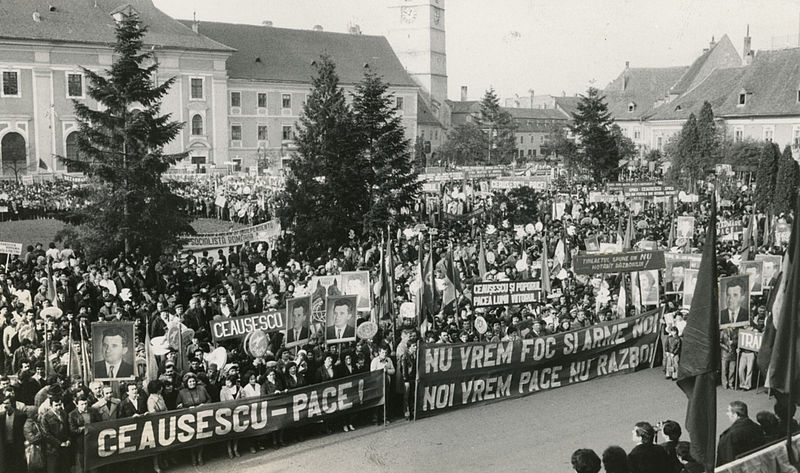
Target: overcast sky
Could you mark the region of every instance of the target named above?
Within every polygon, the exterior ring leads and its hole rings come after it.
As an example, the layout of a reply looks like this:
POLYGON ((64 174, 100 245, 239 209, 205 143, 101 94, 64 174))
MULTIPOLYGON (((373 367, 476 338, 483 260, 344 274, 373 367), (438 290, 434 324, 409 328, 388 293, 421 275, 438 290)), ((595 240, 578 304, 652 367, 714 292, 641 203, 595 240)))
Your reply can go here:
MULTIPOLYGON (((728 34, 740 54, 746 27, 749 23, 753 49, 770 49, 791 39, 797 47, 800 18, 800 0, 444 0, 446 10, 448 86, 450 99, 458 99, 461 85, 468 85, 470 99, 478 99, 486 88, 493 86, 501 97, 529 94, 531 88, 536 94, 571 95, 584 91, 591 84, 602 88, 621 72, 627 60, 634 67, 689 65, 713 37, 728 34)), ((387 6, 400 0, 198 0, 155 0, 156 6, 175 18, 190 19, 195 11, 199 20, 255 24, 270 19, 278 27, 310 29, 317 23, 327 31, 346 32, 349 24, 359 24, 364 34, 385 35, 396 19, 387 6)))

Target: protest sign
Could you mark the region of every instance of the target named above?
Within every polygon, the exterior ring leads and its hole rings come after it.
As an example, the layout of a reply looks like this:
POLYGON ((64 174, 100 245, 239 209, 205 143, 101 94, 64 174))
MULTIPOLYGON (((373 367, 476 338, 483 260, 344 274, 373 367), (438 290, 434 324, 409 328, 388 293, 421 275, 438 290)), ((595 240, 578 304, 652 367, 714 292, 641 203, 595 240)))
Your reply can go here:
POLYGON ((783 244, 788 244, 790 240, 791 232, 791 226, 787 223, 777 223, 775 227, 775 239, 776 243, 783 244))
POLYGON ((281 311, 270 311, 260 313, 236 317, 213 319, 210 323, 212 334, 215 341, 225 340, 235 338, 241 338, 252 332, 259 330, 266 332, 284 331, 286 328, 286 320, 285 313, 281 311))
POLYGON ((589 328, 537 338, 512 341, 457 344, 423 345, 418 356, 418 386, 416 398, 416 412, 419 419, 457 408, 507 398, 519 397, 604 376, 650 367, 650 361, 658 341, 661 309, 656 309, 632 318, 607 322, 589 328))
POLYGON ((473 307, 478 308, 515 304, 524 304, 532 302, 540 302, 542 295, 541 284, 541 280, 529 280, 525 281, 510 281, 498 282, 476 283, 473 288, 473 307))
POLYGON ((247 242, 264 241, 270 238, 274 238, 279 236, 281 232, 281 226, 279 220, 270 220, 270 221, 257 225, 229 232, 201 234, 183 237, 183 249, 189 251, 228 247, 241 245, 247 242))
POLYGON ((719 220, 717 224, 717 234, 720 241, 735 241, 739 239, 743 232, 743 226, 740 221, 730 220, 719 220))
POLYGON ((593 274, 623 272, 651 270, 656 269, 661 269, 665 267, 664 251, 641 251, 639 252, 626 252, 611 254, 578 254, 573 259, 573 271, 577 274, 593 274))
POLYGON ((763 333, 753 330, 748 330, 740 329, 738 333, 738 346, 740 350, 745 350, 753 352, 758 352, 761 346, 763 335, 763 333))
POLYGON ((524 176, 526 177, 502 178, 495 179, 491 181, 491 190, 507 190, 519 188, 529 188, 537 190, 547 190, 551 179, 539 176, 524 176))
POLYGON ((6 242, 0 242, 0 254, 17 255, 21 255, 22 251, 22 243, 6 242))
POLYGON ((436 181, 432 182, 423 182, 422 184, 421 191, 429 193, 438 194, 441 192, 441 183, 436 181))
POLYGON ((680 216, 676 218, 676 238, 690 239, 694 236, 695 228, 694 230, 695 221, 695 217, 685 216, 680 216))
POLYGON ((262 397, 207 404, 191 408, 154 413, 143 416, 87 424, 84 438, 86 466, 91 469, 115 463, 153 456, 169 450, 199 446, 239 438, 256 436, 321 420, 345 412, 354 412, 383 405, 385 398, 384 372, 374 371, 301 388, 289 392, 262 397))
POLYGON ((674 186, 670 186, 655 182, 615 182, 607 184, 607 191, 611 193, 622 193, 626 199, 652 199, 655 197, 667 197, 676 195, 678 191, 674 186))

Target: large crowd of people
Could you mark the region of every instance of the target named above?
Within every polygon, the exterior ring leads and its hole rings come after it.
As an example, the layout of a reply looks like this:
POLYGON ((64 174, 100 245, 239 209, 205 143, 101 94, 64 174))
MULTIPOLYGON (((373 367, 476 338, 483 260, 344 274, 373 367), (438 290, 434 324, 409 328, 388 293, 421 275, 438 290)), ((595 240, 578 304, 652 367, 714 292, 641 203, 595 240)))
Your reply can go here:
MULTIPOLYGON (((318 257, 296 250, 288 233, 269 246, 261 241, 197 254, 179 253, 146 256, 137 251, 111 259, 89 261, 68 245, 25 241, 26 251, 0 272, 0 322, 3 332, 0 391, 6 411, 5 449, 0 450, 0 461, 18 471, 46 468, 48 472, 82 471, 82 436, 87 423, 276 393, 365 371, 384 370, 391 393, 386 400, 388 418, 412 418, 417 344, 518 340, 567 331, 637 314, 642 308, 620 294, 631 283, 629 274, 579 276, 572 271, 568 260, 586 249, 590 239, 615 245, 627 231, 631 243, 648 242, 671 253, 698 252, 709 215, 709 194, 701 194, 697 202, 594 201, 590 196, 604 188, 596 183, 575 185, 555 180, 547 190, 479 191, 475 183, 447 182, 439 194, 421 197, 415 210, 419 224, 398 230, 392 241, 394 320, 373 312, 360 312, 357 320, 381 320, 375 337, 328 345, 322 337, 297 348, 286 348, 283 332, 269 333, 267 353, 254 358, 236 341, 213 342, 210 325, 214 319, 285 308, 287 299, 311 294, 310 278, 357 270, 369 270, 374 284, 380 273, 382 241, 368 235, 318 257), (121 333, 106 335, 137 352, 130 383, 108 383, 92 380, 90 371, 76 368, 76 352, 91 335, 91 322, 134 321, 134 341, 121 333), (401 315, 400 306, 415 299, 419 285, 419 254, 431 254, 436 263, 451 254, 464 289, 452 304, 442 303, 442 273, 436 269, 437 312, 421 323, 401 315), (552 286, 541 302, 480 309, 473 308, 470 286, 477 281, 539 279, 545 252, 552 286), (145 340, 166 336, 173 325, 180 324, 192 335, 158 356, 158 376, 147 378, 145 340), (689 239, 669 247, 672 222, 679 216, 695 217, 695 231, 689 239), (225 349, 225 365, 216 365, 211 353, 220 347, 225 349), (489 328, 481 331, 474 322, 480 314, 489 328), (41 461, 32 460, 32 446, 40 446, 41 461)), ((253 225, 274 217, 278 193, 255 177, 173 183, 176 192, 187 199, 187 213, 253 225)), ((252 452, 336 429, 347 432, 384 418, 376 412, 365 412, 259 438, 229 441, 223 448, 191 448, 189 454, 169 453, 132 467, 160 470, 182 460, 203 465, 206 451, 240 457, 240 445, 252 452)), ((70 190, 76 184, 57 182, 25 186, 6 184, 2 190, 20 218, 35 218, 82 205, 70 190)), ((670 377, 680 355, 680 342, 687 312, 680 295, 661 293, 657 304, 667 308, 662 338, 665 376, 670 377)), ((781 254, 784 246, 774 238, 761 238, 760 244, 747 245, 735 240, 718 242, 720 276, 736 274, 741 253, 781 254)), ((744 188, 721 209, 721 217, 746 225, 753 220, 752 189, 744 188)), ((666 423, 661 431, 672 440, 671 461, 692 465, 684 444, 671 437, 666 423)), ((644 422, 635 429, 643 445, 653 444, 654 427, 644 422)), ((588 453, 576 453, 572 461, 577 471, 600 471, 578 465, 595 464, 588 453)), ((722 350, 736 353, 736 329, 727 329, 722 350)), ((603 454, 603 462, 619 463, 626 453, 612 447, 603 454)), ((764 311, 753 309, 752 329, 763 329, 764 311)), ((768 234, 765 215, 755 215, 762 235, 768 234)), ((766 303, 768 290, 750 302, 758 309, 766 303)), ((123 366, 99 366, 120 377, 123 366)), ((605 471, 656 471, 645 469, 609 469, 605 471)))

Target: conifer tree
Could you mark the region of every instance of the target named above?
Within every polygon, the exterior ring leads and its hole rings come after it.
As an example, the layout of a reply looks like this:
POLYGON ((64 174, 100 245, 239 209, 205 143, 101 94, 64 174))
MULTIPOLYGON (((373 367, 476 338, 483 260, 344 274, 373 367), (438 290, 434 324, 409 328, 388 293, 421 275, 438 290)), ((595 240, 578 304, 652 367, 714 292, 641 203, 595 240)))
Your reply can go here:
POLYGON ((705 100, 697 118, 697 136, 696 151, 698 155, 697 159, 699 164, 704 168, 715 165, 719 157, 720 142, 716 127, 714 116, 711 104, 705 100))
POLYGON ((511 115, 500 107, 499 100, 493 88, 489 88, 485 93, 480 105, 480 115, 478 119, 478 124, 486 135, 487 149, 486 164, 506 164, 511 162, 516 154, 515 126, 511 115))
POLYGON ((777 175, 780 152, 776 143, 766 142, 762 147, 757 169, 756 174, 756 185, 754 199, 757 210, 766 212, 772 210, 773 199, 777 175))
POLYGON ((773 202, 773 210, 776 215, 783 213, 787 213, 791 210, 798 191, 798 185, 800 185, 800 173, 797 162, 793 159, 791 147, 788 144, 784 149, 779 161, 778 170, 774 191, 773 202))
POLYGON ((682 128, 680 133, 675 139, 675 146, 671 148, 672 162, 667 176, 670 181, 676 183, 681 184, 684 188, 694 190, 697 180, 703 176, 703 167, 698 158, 697 146, 698 138, 697 121, 695 115, 691 113, 682 128))
POLYGON ((581 95, 577 107, 577 112, 573 112, 573 123, 570 128, 578 139, 578 153, 575 161, 578 166, 590 171, 596 180, 615 179, 619 165, 620 155, 612 131, 613 121, 604 97, 597 88, 590 87, 585 95, 581 95))
POLYGON ((354 115, 346 100, 345 94, 340 85, 334 62, 329 56, 324 55, 315 62, 316 73, 312 80, 312 89, 297 126, 297 153, 289 163, 289 172, 286 184, 286 205, 280 213, 283 225, 294 230, 296 243, 301 248, 317 254, 331 247, 335 248, 347 241, 350 231, 359 231, 363 225, 362 217, 369 211, 369 189, 373 172, 362 151, 354 115))
POLYGON ((90 179, 86 197, 90 204, 87 209, 72 215, 71 220, 78 228, 67 229, 67 238, 73 238, 90 256, 117 255, 121 250, 129 253, 135 248, 154 254, 182 233, 190 231, 188 216, 181 209, 183 201, 172 193, 160 178, 162 174, 187 154, 165 154, 162 149, 177 136, 183 124, 172 120, 169 114, 161 114, 161 102, 174 82, 172 78, 159 85, 152 82, 158 69, 151 52, 142 52, 146 28, 135 13, 125 17, 116 27, 115 59, 111 67, 102 75, 85 68, 83 72, 88 79, 88 95, 102 106, 95 110, 75 99, 73 103, 79 126, 77 159, 58 158, 70 168, 85 173, 90 179))
POLYGON ((378 234, 388 226, 394 227, 405 223, 410 217, 413 204, 420 187, 413 164, 410 142, 405 136, 405 131, 400 117, 396 112, 394 96, 388 92, 388 84, 373 72, 367 70, 362 81, 356 85, 352 104, 356 128, 360 144, 364 151, 368 175, 369 209, 363 216, 363 228, 366 233, 378 234))

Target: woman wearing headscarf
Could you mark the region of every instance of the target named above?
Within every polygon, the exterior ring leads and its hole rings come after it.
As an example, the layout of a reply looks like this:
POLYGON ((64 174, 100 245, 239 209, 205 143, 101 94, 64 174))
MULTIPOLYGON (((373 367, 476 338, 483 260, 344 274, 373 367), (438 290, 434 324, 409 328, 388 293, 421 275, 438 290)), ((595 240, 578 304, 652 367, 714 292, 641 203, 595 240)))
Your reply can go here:
MULTIPOLYGON (((194 373, 188 372, 183 377, 183 384, 184 388, 179 391, 177 401, 177 408, 185 408, 198 406, 210 402, 211 399, 205 388, 198 383, 197 377, 194 373)), ((189 449, 191 452, 193 466, 204 465, 202 446, 189 449)))

